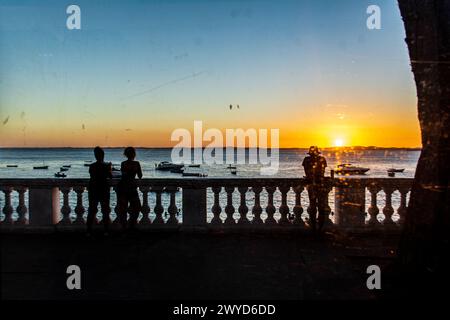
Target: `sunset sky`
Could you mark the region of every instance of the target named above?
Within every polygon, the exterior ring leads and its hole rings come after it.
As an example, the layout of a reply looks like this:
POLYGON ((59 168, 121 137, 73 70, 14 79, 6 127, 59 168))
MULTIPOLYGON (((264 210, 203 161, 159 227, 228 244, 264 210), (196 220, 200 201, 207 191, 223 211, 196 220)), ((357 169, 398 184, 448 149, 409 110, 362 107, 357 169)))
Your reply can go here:
POLYGON ((416 109, 416 93, 407 53, 402 22, 396 0, 350 0, 336 1, 320 0, 272 1, 252 0, 230 1, 192 0, 142 1, 103 1, 1 0, 0 5, 0 147, 65 146, 122 146, 129 145, 151 147, 173 146, 170 137, 173 130, 179 128, 193 129, 193 120, 202 120, 205 128, 253 128, 280 129, 280 147, 305 147, 313 144, 325 147, 336 145, 368 145, 402 147, 420 147, 420 135, 416 109), (380 5, 382 15, 382 30, 368 30, 366 26, 366 7, 371 4, 380 5), (81 7, 81 30, 67 30, 66 25, 66 7, 75 3, 81 7), (229 110, 229 104, 241 106, 229 110))

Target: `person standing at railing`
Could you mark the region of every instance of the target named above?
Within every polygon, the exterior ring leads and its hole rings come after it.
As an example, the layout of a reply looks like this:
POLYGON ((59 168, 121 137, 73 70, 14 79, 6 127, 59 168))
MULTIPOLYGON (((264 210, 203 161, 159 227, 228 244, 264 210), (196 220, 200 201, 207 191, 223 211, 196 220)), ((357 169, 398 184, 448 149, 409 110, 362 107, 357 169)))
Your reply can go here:
POLYGON ((121 179, 118 185, 118 212, 121 225, 123 230, 127 228, 127 213, 130 212, 129 224, 130 228, 135 228, 139 214, 141 210, 141 205, 137 189, 136 176, 140 179, 142 178, 142 170, 139 162, 134 160, 136 156, 136 150, 132 147, 128 147, 124 150, 124 154, 127 158, 127 160, 121 163, 121 172, 122 174, 121 179))
POLYGON ((325 157, 321 156, 321 152, 317 146, 311 146, 308 152, 308 156, 304 159, 302 164, 306 175, 307 188, 310 205, 308 209, 309 217, 309 222, 312 229, 316 231, 317 210, 318 212, 318 230, 321 231, 328 215, 328 189, 325 184, 325 168, 328 166, 325 157))
POLYGON ((87 220, 87 231, 89 235, 92 231, 92 226, 96 215, 98 211, 98 204, 100 203, 103 219, 102 219, 106 235, 108 231, 110 220, 109 215, 111 211, 110 206, 110 192, 109 179, 112 178, 112 167, 111 163, 104 163, 104 150, 98 146, 94 148, 94 154, 97 161, 90 165, 89 170, 90 178, 88 188, 88 192, 89 204, 87 220))

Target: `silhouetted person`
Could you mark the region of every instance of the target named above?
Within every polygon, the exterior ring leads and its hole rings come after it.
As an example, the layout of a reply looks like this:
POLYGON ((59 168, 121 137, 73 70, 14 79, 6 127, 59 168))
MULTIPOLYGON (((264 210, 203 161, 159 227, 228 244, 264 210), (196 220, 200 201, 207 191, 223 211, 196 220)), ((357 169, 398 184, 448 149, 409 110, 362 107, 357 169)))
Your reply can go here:
POLYGON ((136 156, 136 150, 132 147, 128 147, 124 150, 124 154, 127 158, 127 160, 121 163, 121 172, 122 174, 121 179, 118 185, 118 210, 120 222, 123 229, 125 229, 127 225, 127 213, 130 212, 130 217, 129 224, 131 228, 135 227, 141 209, 141 205, 137 190, 136 177, 140 179, 142 178, 142 170, 139 162, 134 160, 136 156))
POLYGON ((327 165, 326 159, 320 155, 320 152, 317 146, 311 146, 309 149, 308 155, 303 161, 302 165, 304 168, 306 175, 307 188, 310 205, 308 209, 310 225, 316 231, 316 214, 319 213, 318 220, 318 227, 319 231, 322 229, 326 219, 329 214, 328 201, 328 189, 325 183, 325 178, 324 176, 327 165))
POLYGON ((89 171, 90 177, 88 188, 88 192, 89 204, 87 220, 87 229, 89 233, 92 231, 92 227, 98 210, 98 204, 100 203, 103 217, 102 222, 107 233, 110 221, 109 215, 111 211, 110 206, 110 192, 109 179, 112 178, 111 169, 111 163, 104 163, 104 153, 103 149, 97 146, 94 150, 96 161, 90 165, 89 171))

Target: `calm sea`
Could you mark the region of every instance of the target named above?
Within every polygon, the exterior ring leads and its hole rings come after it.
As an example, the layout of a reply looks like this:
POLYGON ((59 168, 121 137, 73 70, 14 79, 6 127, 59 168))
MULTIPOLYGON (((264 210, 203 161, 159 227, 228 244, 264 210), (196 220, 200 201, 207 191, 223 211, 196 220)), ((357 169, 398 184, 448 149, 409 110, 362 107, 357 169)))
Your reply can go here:
MULTIPOLYGON (((88 167, 84 166, 85 161, 94 161, 92 149, 79 149, 59 148, 57 149, 0 149, 0 178, 54 178, 54 174, 62 165, 71 165, 71 169, 67 173, 67 178, 89 178, 88 167), (33 170, 33 166, 44 165, 49 165, 49 170, 33 170), (18 168, 7 168, 7 165, 18 165, 18 168)), ((338 152, 324 151, 323 154, 328 162, 328 171, 340 163, 349 163, 370 168, 366 176, 377 177, 387 177, 386 169, 393 167, 405 168, 405 172, 396 177, 413 177, 420 151, 385 149, 387 150, 369 150, 346 152, 338 152)), ((148 178, 159 177, 181 177, 181 175, 168 172, 155 171, 155 166, 158 162, 171 160, 171 149, 137 149, 137 158, 141 163, 144 176, 148 178)), ((279 170, 275 177, 302 177, 304 173, 301 163, 306 154, 307 150, 303 149, 281 149, 279 155, 279 170)), ((220 165, 204 165, 201 170, 211 177, 234 177, 227 168, 226 164, 220 165)), ((243 164, 237 166, 237 177, 260 177, 260 165, 243 164)), ((105 160, 120 167, 120 162, 124 160, 122 148, 105 149, 105 160)))

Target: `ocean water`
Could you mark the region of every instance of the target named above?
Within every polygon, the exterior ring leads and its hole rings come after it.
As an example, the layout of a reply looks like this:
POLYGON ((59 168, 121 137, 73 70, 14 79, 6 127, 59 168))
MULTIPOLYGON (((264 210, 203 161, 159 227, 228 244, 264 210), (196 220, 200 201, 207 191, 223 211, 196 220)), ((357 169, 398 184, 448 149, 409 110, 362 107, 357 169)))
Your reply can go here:
MULTIPOLYGON (((68 178, 89 178, 88 167, 84 166, 85 161, 94 161, 92 149, 83 149, 61 148, 59 149, 0 149, 0 178, 54 178, 54 174, 62 165, 71 165, 70 170, 66 172, 68 178), (49 165, 49 170, 33 170, 33 166, 44 165, 49 165), (18 165, 18 168, 7 168, 7 165, 18 165)), ((338 163, 349 163, 370 168, 365 177, 379 177, 388 178, 386 170, 391 167, 404 168, 404 172, 395 176, 413 178, 420 151, 393 149, 385 150, 358 150, 347 152, 323 151, 328 163, 327 175, 338 163)), ((183 179, 182 175, 154 170, 156 163, 171 160, 171 149, 145 149, 137 148, 137 160, 141 162, 144 178, 178 178, 183 179)), ((301 165, 303 159, 306 155, 307 149, 282 149, 279 153, 279 169, 275 177, 304 177, 304 171, 301 165)), ((196 169, 208 174, 208 177, 233 178, 239 177, 252 178, 261 178, 260 165, 244 164, 236 165, 238 172, 236 176, 231 174, 226 164, 217 164, 215 165, 202 165, 201 169, 196 169)), ((124 160, 122 148, 105 149, 105 160, 113 163, 116 167, 120 167, 120 162, 124 160)), ((213 204, 213 194, 209 189, 207 196, 208 219, 212 218, 211 208, 213 204)), ((250 213, 254 203, 254 192, 248 191, 246 197, 246 201, 250 213)), ((308 198, 305 190, 301 196, 301 202, 304 209, 303 217, 306 218, 306 209, 308 205, 308 198)), ((76 193, 71 192, 69 202, 72 208, 71 217, 75 218, 74 210, 76 203, 76 193)), ((381 212, 385 202, 385 196, 382 190, 378 196, 377 203, 381 212)), ((399 205, 400 195, 397 190, 392 197, 392 204, 395 210, 399 205)), ((295 194, 291 190, 288 194, 288 206, 292 209, 295 204, 295 194)), ((240 200, 240 195, 236 190, 233 194, 233 203, 237 212, 240 200)), ((155 202, 155 194, 149 193, 149 201, 152 211, 149 217, 154 218, 153 209, 155 202)), ((163 194, 162 201, 166 212, 164 217, 167 218, 167 209, 169 205, 169 198, 168 194, 163 194)), ((278 190, 274 195, 275 206, 279 208, 281 201, 281 194, 278 190)), ((267 194, 264 190, 261 194, 261 204, 264 209, 267 204, 267 194)), ((226 192, 221 192, 220 197, 220 203, 223 209, 226 204, 226 192)), ((329 195, 329 206, 334 210, 334 190, 329 195)), ((18 204, 17 193, 12 193, 12 203, 15 209, 18 204)), ((176 196, 177 207, 181 209, 181 194, 179 191, 176 196)), ((111 203, 112 209, 116 204, 116 198, 114 192, 111 192, 111 203)), ((0 191, 0 209, 4 204, 4 194, 0 191)), ((84 195, 83 203, 87 212, 87 195, 84 195)), ((369 205, 370 197, 367 192, 366 199, 366 210, 369 205)), ((382 221, 385 217, 380 213, 378 220, 382 221)), ((235 218, 239 219, 239 214, 235 213, 235 218)), ((274 217, 279 218, 278 210, 274 217)), ((5 218, 0 212, 0 219, 5 218)), ((182 220, 181 211, 178 218, 182 220)), ((266 216, 263 212, 262 216, 263 220, 266 216)), ((114 220, 115 215, 113 210, 112 216, 114 220)), ((14 213, 15 218, 18 213, 14 213)), ((398 219, 398 215, 393 218, 398 219)))
MULTIPOLYGON (((54 178, 54 174, 63 165, 72 165, 71 169, 66 173, 68 178, 89 178, 88 167, 84 166, 85 161, 94 161, 92 149, 57 148, 59 149, 0 149, 0 178, 54 178), (44 165, 49 165, 49 170, 33 170, 33 166, 44 165), (18 168, 7 168, 7 165, 18 165, 18 168)), ((385 150, 360 150, 349 152, 342 152, 324 151, 323 154, 326 158, 328 163, 327 175, 338 163, 349 163, 370 168, 366 176, 373 177, 387 177, 386 169, 393 167, 405 168, 405 172, 396 177, 413 177, 420 152, 408 150, 387 149, 385 150)), ((175 174, 168 172, 155 171, 155 163, 171 160, 171 149, 137 149, 137 159, 141 164, 145 178, 169 177, 174 178, 182 178, 180 174, 175 174)), ((307 150, 303 149, 281 149, 279 153, 279 170, 275 177, 304 177, 304 172, 301 163, 306 154, 307 150)), ((211 177, 236 177, 230 173, 225 164, 216 164, 214 165, 203 165, 201 170, 211 177)), ((262 165, 247 164, 237 165, 237 177, 261 177, 260 169, 262 165)), ((111 162, 119 168, 121 161, 125 160, 122 154, 123 148, 105 149, 105 161, 111 162)))

